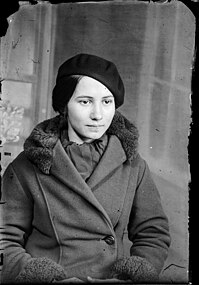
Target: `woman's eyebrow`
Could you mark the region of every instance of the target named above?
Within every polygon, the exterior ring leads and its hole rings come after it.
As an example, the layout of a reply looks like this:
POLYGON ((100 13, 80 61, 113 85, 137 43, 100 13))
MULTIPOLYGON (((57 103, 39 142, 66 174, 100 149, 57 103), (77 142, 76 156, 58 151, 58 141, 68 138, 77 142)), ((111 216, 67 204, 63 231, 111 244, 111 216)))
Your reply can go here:
MULTIPOLYGON (((79 95, 75 98, 87 98, 91 99, 95 97, 94 96, 84 95, 79 95)), ((103 99, 106 98, 112 98, 115 96, 111 95, 107 95, 102 97, 103 99)))
POLYGON ((91 98, 92 99, 94 97, 87 95, 79 95, 75 98, 91 98))
POLYGON ((103 98, 111 98, 115 96, 112 95, 105 95, 107 96, 103 96, 103 98))

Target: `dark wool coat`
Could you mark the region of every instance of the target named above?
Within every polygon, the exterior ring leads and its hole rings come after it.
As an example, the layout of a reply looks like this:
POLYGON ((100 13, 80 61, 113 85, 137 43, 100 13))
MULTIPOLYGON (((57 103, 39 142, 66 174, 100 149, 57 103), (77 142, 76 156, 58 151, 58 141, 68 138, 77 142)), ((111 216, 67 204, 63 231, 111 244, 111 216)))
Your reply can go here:
POLYGON ((137 128, 116 110, 113 121, 107 132, 110 137, 108 145, 98 165, 86 183, 73 165, 63 148, 59 139, 61 120, 60 116, 45 121, 36 126, 24 145, 24 150, 8 167, 4 174, 3 181, 3 201, 5 201, 3 213, 3 219, 5 228, 2 235, 2 244, 4 251, 3 282, 18 281, 39 281, 50 282, 54 279, 59 280, 75 276, 85 280, 88 275, 94 278, 109 278, 130 279, 134 282, 151 282, 155 280, 160 272, 167 256, 170 239, 167 219, 162 208, 159 194, 151 177, 149 169, 146 163, 137 152, 137 143, 138 137, 137 128), (127 229, 132 246, 129 257, 124 256, 124 234, 127 229))

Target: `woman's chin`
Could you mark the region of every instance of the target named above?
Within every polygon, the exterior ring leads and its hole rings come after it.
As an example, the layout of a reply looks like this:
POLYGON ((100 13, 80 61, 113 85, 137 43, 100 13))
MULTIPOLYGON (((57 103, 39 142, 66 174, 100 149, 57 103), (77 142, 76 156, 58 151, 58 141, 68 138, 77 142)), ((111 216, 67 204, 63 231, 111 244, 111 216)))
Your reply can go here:
POLYGON ((90 134, 84 137, 84 141, 87 142, 92 142, 94 140, 98 139, 102 137, 103 133, 94 133, 90 134))

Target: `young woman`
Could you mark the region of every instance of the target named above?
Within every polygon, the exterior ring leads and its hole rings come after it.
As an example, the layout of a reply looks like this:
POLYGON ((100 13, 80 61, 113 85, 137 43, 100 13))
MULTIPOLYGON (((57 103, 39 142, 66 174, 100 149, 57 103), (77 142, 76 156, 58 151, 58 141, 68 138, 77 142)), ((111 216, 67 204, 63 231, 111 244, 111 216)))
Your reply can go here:
POLYGON ((3 282, 50 282, 62 280, 66 282, 73 280, 81 282, 130 280, 132 282, 157 282, 160 273, 168 253, 170 238, 167 218, 162 208, 159 193, 153 181, 147 164, 137 152, 138 132, 135 126, 116 110, 124 102, 124 86, 116 67, 113 63, 97 56, 86 54, 78 54, 62 64, 59 69, 52 99, 53 108, 60 114, 37 125, 25 142, 23 152, 9 165, 4 174, 3 181, 3 193, 2 200, 6 201, 3 212, 4 218, 4 230, 2 236, 2 245, 4 249, 3 282), (125 255, 124 246, 126 231, 129 239, 132 243, 129 254, 125 255))

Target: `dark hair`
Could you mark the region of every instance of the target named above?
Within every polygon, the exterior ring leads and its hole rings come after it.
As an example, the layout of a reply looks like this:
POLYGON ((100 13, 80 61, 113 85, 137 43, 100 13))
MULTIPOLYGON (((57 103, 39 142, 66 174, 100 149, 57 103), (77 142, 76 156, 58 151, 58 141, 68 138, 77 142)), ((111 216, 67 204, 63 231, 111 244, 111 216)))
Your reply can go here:
POLYGON ((52 99, 52 106, 55 112, 59 112, 61 114, 65 116, 67 113, 67 104, 69 100, 72 96, 75 90, 78 83, 81 79, 84 76, 80 75, 71 75, 64 77, 59 80, 59 84, 56 85, 56 90, 54 87, 53 94, 53 98, 59 96, 59 100, 56 100, 56 104, 54 99, 53 101, 52 99), (66 96, 62 96, 65 92, 66 96), (58 95, 60 94, 61 96, 58 95))

